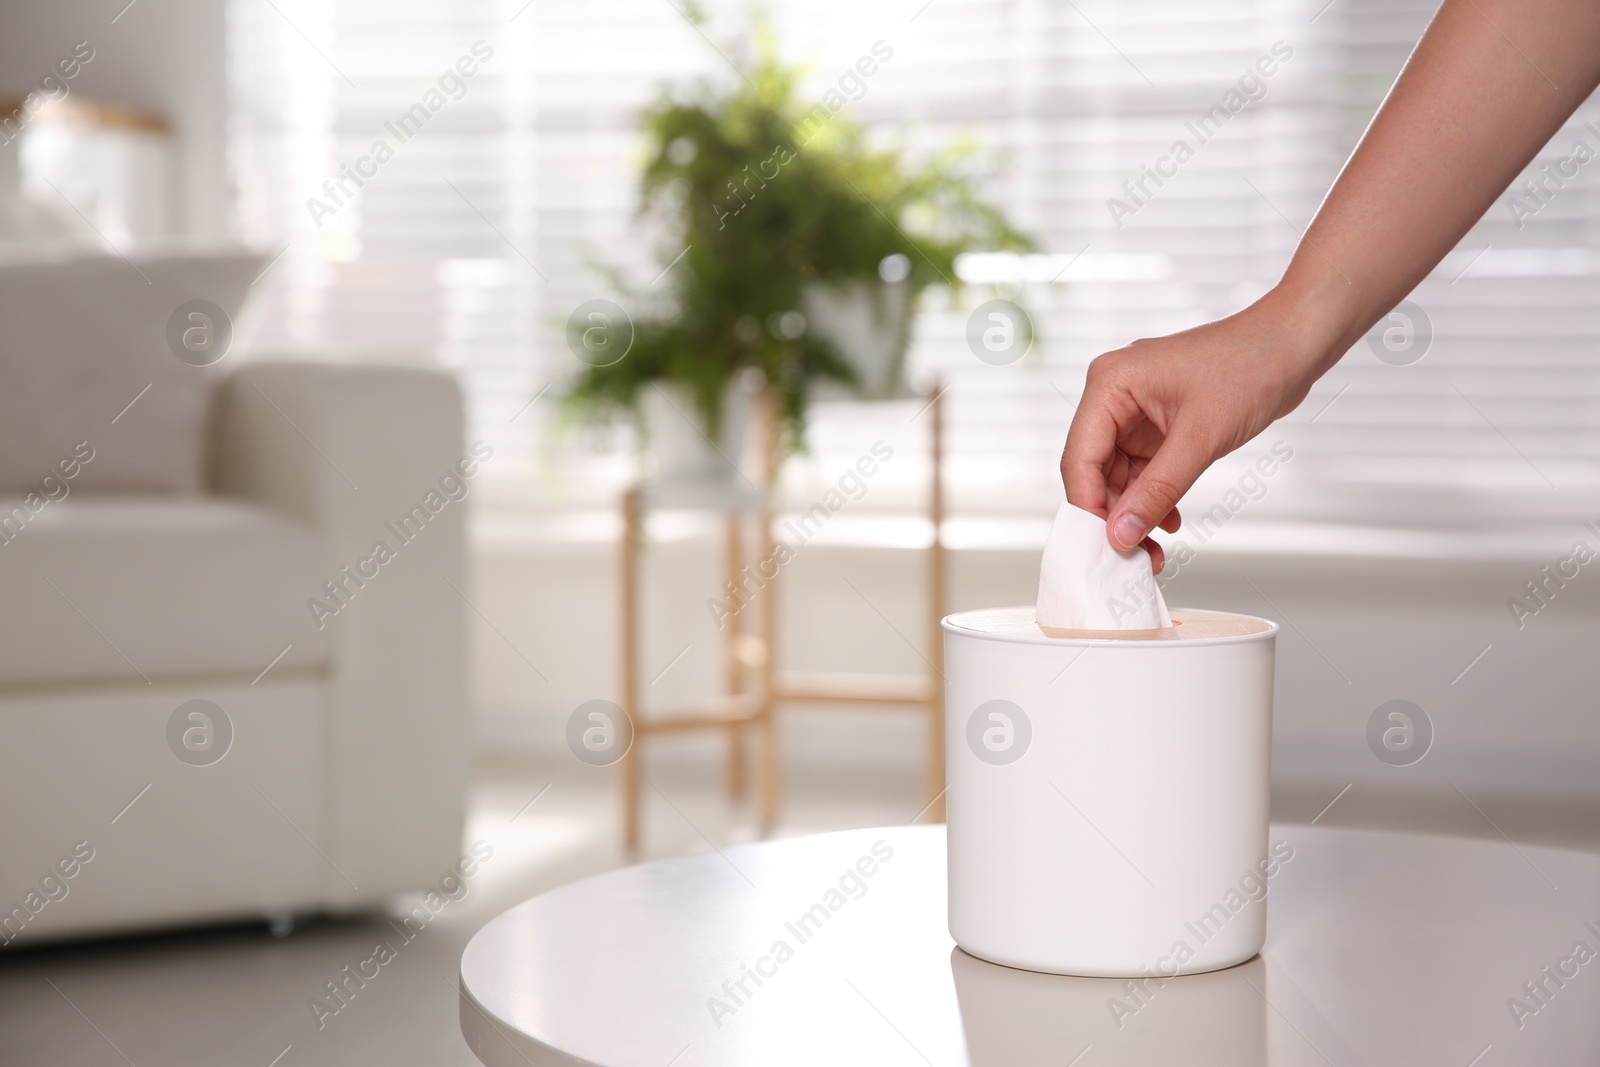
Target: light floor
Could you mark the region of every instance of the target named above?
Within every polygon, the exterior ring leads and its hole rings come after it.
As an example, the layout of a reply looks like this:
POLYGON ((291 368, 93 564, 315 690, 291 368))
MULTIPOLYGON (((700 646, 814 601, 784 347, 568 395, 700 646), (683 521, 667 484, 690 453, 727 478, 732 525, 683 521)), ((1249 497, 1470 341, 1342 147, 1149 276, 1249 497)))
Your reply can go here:
MULTIPOLYGON (((368 958, 378 940, 400 942, 383 918, 306 923, 277 940, 261 924, 0 953, 0 1064, 4 1067, 280 1067, 477 1064, 459 1033, 456 982, 460 954, 471 935, 495 914, 541 891, 624 864, 618 844, 613 773, 569 761, 495 765, 480 768, 470 810, 467 841, 482 840, 493 849, 463 899, 446 907, 336 1015, 319 1020, 307 1002, 346 966, 368 958)), ((689 765, 654 769, 647 792, 645 859, 755 839, 750 810, 724 800, 714 774, 689 765)), ((781 836, 863 826, 908 823, 919 813, 918 785, 911 775, 794 776, 787 781, 781 836)))
MULTIPOLYGON (((280 940, 258 925, 25 950, 0 955, 0 1063, 8 1067, 157 1067, 278 1067, 475 1064, 458 1030, 457 964, 465 942, 491 916, 542 890, 619 866, 625 859, 617 846, 612 775, 567 761, 558 764, 500 763, 481 768, 471 806, 468 841, 481 839, 494 849, 463 900, 448 907, 338 1013, 319 1022, 307 1002, 346 966, 368 957, 378 939, 397 940, 382 918, 304 924, 280 940)), ((1434 830, 1600 849, 1600 822, 1589 809, 1530 808, 1486 802, 1481 813, 1447 803, 1350 795, 1327 811, 1320 823, 1434 830)), ((910 822, 921 807, 912 775, 794 772, 786 783, 781 835, 910 822)), ((727 805, 709 769, 683 766, 656 769, 647 788, 647 858, 752 839, 749 809, 727 805)), ((1326 791, 1307 790, 1274 797, 1278 818, 1309 822, 1328 801, 1326 791)))

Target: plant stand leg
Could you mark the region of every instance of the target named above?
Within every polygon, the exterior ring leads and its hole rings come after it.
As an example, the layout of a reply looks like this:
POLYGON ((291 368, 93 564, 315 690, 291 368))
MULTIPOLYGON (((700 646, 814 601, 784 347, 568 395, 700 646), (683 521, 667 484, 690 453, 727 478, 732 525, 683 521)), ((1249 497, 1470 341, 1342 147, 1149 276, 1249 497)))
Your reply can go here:
MULTIPOLYGON (((760 633, 766 647, 760 668, 760 707, 757 714, 760 773, 758 820, 763 835, 776 826, 779 794, 779 763, 776 706, 776 670, 778 631, 778 583, 774 580, 768 582, 758 595, 760 607, 760 633)), ((761 531, 759 550, 761 559, 771 559, 774 551, 770 512, 764 509, 760 518, 761 531)))
MULTIPOLYGON (((777 663, 779 655, 778 582, 775 574, 759 593, 759 635, 765 646, 758 673, 760 706, 757 714, 759 754, 761 776, 758 806, 758 821, 762 834, 768 833, 776 826, 779 794, 779 761, 777 723, 777 663)), ((759 561, 774 559, 773 521, 781 456, 780 423, 778 398, 770 387, 761 396, 761 452, 759 458, 764 498, 758 515, 759 531, 757 549, 759 561)))
POLYGON ((633 487, 625 492, 622 502, 622 531, 620 539, 619 581, 620 591, 620 694, 623 710, 632 724, 632 740, 619 765, 621 790, 622 844, 630 855, 638 850, 640 835, 640 790, 642 745, 645 737, 639 701, 637 666, 640 623, 639 617, 638 570, 640 547, 641 502, 639 488, 633 487))
POLYGON ((931 666, 925 767, 924 796, 929 805, 928 820, 942 823, 945 817, 944 792, 947 786, 944 743, 944 645, 941 621, 946 611, 946 554, 942 538, 945 509, 942 474, 943 456, 943 384, 936 378, 932 384, 933 398, 930 404, 930 455, 931 481, 929 493, 929 508, 932 527, 928 575, 930 626, 929 662, 931 666))
MULTIPOLYGON (((742 636, 744 628, 741 613, 724 620, 724 652, 727 675, 726 692, 732 698, 744 691, 744 674, 742 636)), ((747 783, 744 724, 735 722, 727 727, 726 786, 728 797, 737 799, 745 795, 747 783)), ((731 514, 726 518, 725 549, 726 578, 733 590, 739 587, 743 562, 743 526, 739 515, 731 514)))

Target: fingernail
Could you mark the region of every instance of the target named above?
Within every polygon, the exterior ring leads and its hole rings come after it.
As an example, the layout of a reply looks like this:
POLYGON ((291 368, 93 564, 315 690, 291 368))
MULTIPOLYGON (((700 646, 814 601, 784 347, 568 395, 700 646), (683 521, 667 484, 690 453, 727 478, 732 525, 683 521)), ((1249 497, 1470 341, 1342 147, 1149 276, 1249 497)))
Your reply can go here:
POLYGON ((1123 549, 1131 548, 1139 544, 1145 535, 1146 531, 1144 526, 1137 517, 1130 513, 1125 513, 1114 521, 1112 528, 1113 539, 1123 549))

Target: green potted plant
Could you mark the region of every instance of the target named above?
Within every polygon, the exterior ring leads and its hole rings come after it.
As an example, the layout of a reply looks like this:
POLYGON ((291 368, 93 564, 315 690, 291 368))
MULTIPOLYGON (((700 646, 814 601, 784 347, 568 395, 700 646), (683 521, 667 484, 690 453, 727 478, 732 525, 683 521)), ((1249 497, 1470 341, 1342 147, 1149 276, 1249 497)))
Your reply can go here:
POLYGON ((869 147, 860 126, 824 103, 801 103, 795 70, 779 63, 767 38, 744 74, 665 91, 643 116, 650 147, 642 178, 641 211, 661 234, 659 296, 632 295, 633 343, 621 360, 586 367, 570 386, 566 404, 582 417, 645 413, 646 439, 684 434, 684 415, 697 422, 687 432, 715 445, 727 459, 737 458, 746 392, 738 387, 754 375, 773 391, 786 450, 801 444, 808 399, 825 382, 861 395, 883 395, 897 388, 914 312, 921 294, 933 285, 959 286, 954 261, 962 252, 1032 247, 979 193, 960 165, 971 152, 958 146, 915 165, 901 151, 869 147), (662 401, 679 411, 652 420, 662 401))

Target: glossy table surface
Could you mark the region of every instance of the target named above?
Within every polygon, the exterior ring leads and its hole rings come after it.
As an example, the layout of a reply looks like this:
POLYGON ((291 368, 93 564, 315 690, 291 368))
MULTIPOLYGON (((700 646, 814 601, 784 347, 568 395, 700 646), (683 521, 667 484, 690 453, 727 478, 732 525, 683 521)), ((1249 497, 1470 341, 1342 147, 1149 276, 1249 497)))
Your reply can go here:
POLYGON ((1126 981, 1049 976, 987 964, 956 949, 945 926, 945 841, 942 827, 895 827, 757 843, 627 868, 565 886, 520 904, 488 923, 468 944, 461 965, 461 1026, 470 1047, 486 1065, 665 1067, 812 1065, 1051 1067, 1148 1064, 1406 1065, 1600 1064, 1600 856, 1497 841, 1278 824, 1270 837, 1294 852, 1270 881, 1268 939, 1262 955, 1230 970, 1130 987, 1126 981))

